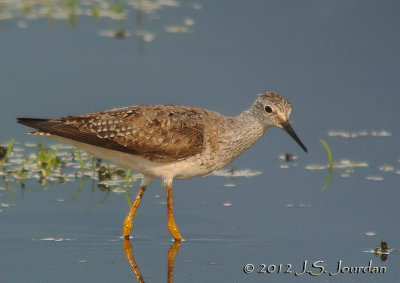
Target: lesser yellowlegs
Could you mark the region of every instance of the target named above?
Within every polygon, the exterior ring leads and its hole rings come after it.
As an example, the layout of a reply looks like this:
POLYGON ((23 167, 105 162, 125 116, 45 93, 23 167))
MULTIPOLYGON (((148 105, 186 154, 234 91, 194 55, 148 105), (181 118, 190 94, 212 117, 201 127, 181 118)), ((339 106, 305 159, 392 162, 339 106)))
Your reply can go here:
POLYGON ((206 175, 228 164, 252 145, 271 127, 278 127, 284 130, 307 152, 306 148, 296 134, 290 124, 289 117, 292 107, 291 103, 285 98, 274 92, 266 92, 259 95, 251 107, 237 116, 233 117, 227 117, 210 110, 178 105, 149 105, 133 106, 77 116, 69 116, 53 119, 17 118, 18 122, 38 130, 30 134, 45 135, 61 142, 70 143, 95 156, 116 163, 143 174, 143 178, 136 198, 123 224, 123 236, 128 239, 133 226, 133 217, 146 189, 147 185, 156 177, 161 178, 166 187, 167 201, 168 229, 176 241, 181 241, 182 237, 175 222, 173 214, 172 182, 174 178, 183 179, 206 175))

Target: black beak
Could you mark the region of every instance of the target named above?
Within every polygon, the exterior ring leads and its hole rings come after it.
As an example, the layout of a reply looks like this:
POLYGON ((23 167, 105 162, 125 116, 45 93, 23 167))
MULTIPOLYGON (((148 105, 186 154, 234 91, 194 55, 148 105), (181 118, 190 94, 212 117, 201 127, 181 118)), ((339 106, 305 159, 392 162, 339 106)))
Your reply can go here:
POLYGON ((293 129, 288 121, 284 121, 286 122, 282 122, 281 124, 283 128, 298 144, 305 152, 308 152, 307 148, 305 146, 301 141, 293 129))

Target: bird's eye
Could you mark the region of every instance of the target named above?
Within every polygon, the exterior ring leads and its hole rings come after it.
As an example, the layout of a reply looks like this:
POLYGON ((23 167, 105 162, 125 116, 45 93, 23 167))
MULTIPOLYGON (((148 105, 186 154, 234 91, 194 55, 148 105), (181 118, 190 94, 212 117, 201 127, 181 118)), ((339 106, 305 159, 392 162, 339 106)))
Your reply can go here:
POLYGON ((265 106, 264 110, 266 111, 264 112, 271 113, 272 112, 272 108, 271 107, 267 105, 268 106, 265 106))

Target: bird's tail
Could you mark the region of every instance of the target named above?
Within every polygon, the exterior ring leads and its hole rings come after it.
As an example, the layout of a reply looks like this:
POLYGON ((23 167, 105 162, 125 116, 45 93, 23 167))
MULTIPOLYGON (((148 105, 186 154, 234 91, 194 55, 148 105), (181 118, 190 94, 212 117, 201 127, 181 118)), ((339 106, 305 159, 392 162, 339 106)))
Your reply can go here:
POLYGON ((36 128, 38 127, 40 123, 47 121, 48 119, 30 118, 17 118, 17 122, 24 125, 34 128, 36 128))
POLYGON ((28 134, 37 135, 50 135, 50 134, 39 130, 41 130, 42 127, 40 125, 41 123, 49 121, 47 120, 49 119, 31 118, 17 118, 17 122, 26 126, 28 126, 32 128, 38 129, 39 131, 36 131, 28 132, 28 134))

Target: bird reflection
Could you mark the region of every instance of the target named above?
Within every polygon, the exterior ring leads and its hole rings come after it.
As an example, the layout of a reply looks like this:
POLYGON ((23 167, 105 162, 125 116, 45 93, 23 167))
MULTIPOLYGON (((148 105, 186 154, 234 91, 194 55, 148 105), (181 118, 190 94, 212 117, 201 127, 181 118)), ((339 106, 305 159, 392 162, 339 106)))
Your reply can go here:
POLYGON ((167 281, 168 283, 172 283, 173 281, 173 274, 174 264, 175 258, 179 250, 179 248, 182 243, 182 241, 175 241, 171 246, 168 252, 168 268, 167 281))
MULTIPOLYGON (((123 248, 125 256, 127 259, 139 283, 145 282, 137 264, 136 263, 134 259, 133 253, 133 249, 129 239, 124 237, 123 242, 123 248)), ((168 251, 167 260, 168 258, 168 266, 167 281, 168 283, 172 283, 173 281, 173 274, 174 264, 175 258, 179 250, 180 246, 182 243, 182 241, 175 241, 171 246, 168 251)))
POLYGON ((140 283, 144 282, 143 278, 137 265, 134 259, 133 255, 133 251, 132 246, 129 239, 128 239, 124 237, 123 240, 123 248, 125 256, 128 260, 129 264, 130 264, 133 271, 139 283, 140 283))

